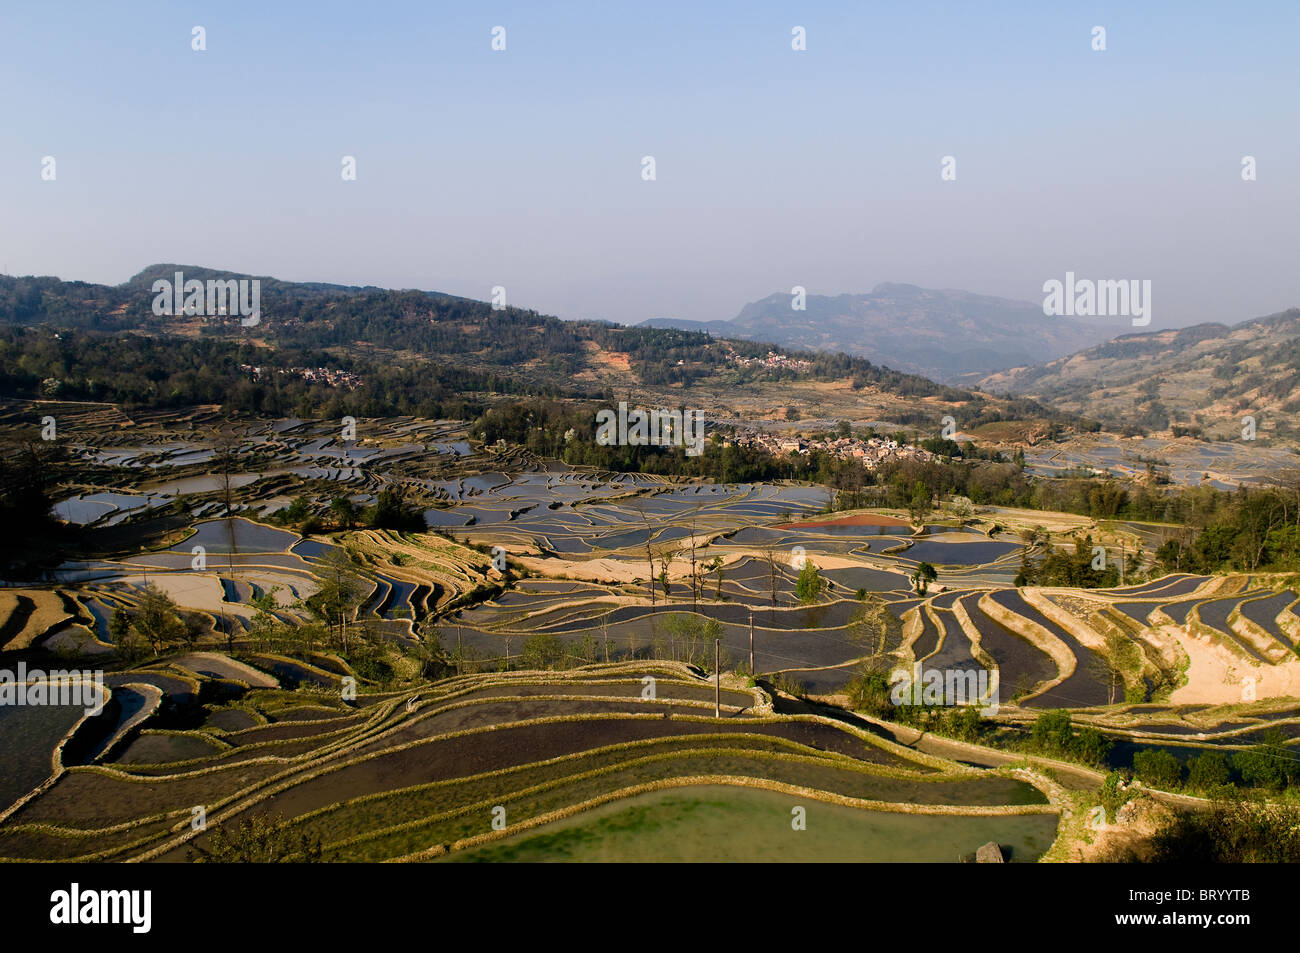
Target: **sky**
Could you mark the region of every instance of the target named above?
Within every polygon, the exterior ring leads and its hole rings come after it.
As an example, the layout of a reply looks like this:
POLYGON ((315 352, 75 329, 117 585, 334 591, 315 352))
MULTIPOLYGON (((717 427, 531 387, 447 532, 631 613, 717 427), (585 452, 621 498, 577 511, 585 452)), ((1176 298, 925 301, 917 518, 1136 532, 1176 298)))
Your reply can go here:
POLYGON ((811 294, 863 293, 888 280, 1041 302, 1050 278, 1150 279, 1152 329, 1208 321, 1234 322, 1300 305, 1300 120, 1297 2, 746 2, 436 3, 92 2, 0 4, 0 271, 119 284, 152 262, 179 262, 277 278, 434 290, 487 300, 500 285, 508 303, 562 316, 634 323, 648 318, 731 319, 745 303, 801 285, 811 294), (1255 157, 1256 180, 1242 180, 1242 157, 1255 157), (956 179, 941 178, 943 156, 955 158, 956 179), (806 50, 792 50, 794 27, 805 28, 806 50), (356 179, 343 179, 343 156, 355 157, 356 179), (505 50, 491 49, 495 26, 505 27, 505 50), (1105 27, 1105 51, 1094 50, 1094 26, 1105 27), (203 27, 206 50, 193 50, 195 26, 203 27), (654 157, 655 179, 643 178, 644 156, 654 157))

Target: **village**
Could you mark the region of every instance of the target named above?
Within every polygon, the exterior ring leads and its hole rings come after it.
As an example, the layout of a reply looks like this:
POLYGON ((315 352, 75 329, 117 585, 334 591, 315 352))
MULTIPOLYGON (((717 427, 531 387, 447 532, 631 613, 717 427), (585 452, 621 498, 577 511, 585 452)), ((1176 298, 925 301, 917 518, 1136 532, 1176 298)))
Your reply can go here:
POLYGON ((322 382, 334 387, 345 387, 351 391, 363 383, 361 376, 350 372, 322 367, 313 368, 291 367, 284 369, 275 369, 245 364, 239 364, 240 370, 251 375, 252 380, 257 381, 272 370, 311 382, 322 382))
POLYGON ((832 455, 838 459, 858 460, 868 470, 873 470, 885 461, 909 459, 926 462, 934 458, 931 452, 909 444, 901 444, 892 438, 876 436, 866 438, 857 436, 815 437, 796 436, 784 433, 771 433, 754 430, 740 430, 734 437, 723 440, 723 446, 758 447, 773 455, 784 456, 794 453, 808 455, 815 451, 832 455))

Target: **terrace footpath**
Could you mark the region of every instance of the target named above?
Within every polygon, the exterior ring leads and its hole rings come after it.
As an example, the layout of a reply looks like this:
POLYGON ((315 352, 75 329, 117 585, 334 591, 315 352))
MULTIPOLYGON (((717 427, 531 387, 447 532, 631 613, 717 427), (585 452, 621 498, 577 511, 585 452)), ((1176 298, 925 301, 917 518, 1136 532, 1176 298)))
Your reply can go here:
POLYGON ((1036 765, 1050 768, 1071 781, 1070 787, 1087 790, 1099 789, 1103 780, 1103 774, 1081 766, 1046 758, 1001 750, 941 737, 928 732, 878 719, 859 712, 857 716, 887 732, 896 743, 908 748, 950 760, 971 762, 989 767, 998 767, 1013 763, 1027 761, 1036 765))
MULTIPOLYGON (((963 761, 995 767, 1017 762, 1028 762, 1038 767, 1052 769, 1064 784, 1066 779, 1074 783, 1066 786, 1089 791, 1099 790, 1104 780, 1104 773, 1083 766, 1035 755, 1005 751, 942 737, 913 728, 878 719, 856 711, 856 716, 887 732, 896 743, 920 752, 951 760, 963 761)), ((1144 785, 1141 789, 1154 799, 1168 805, 1196 809, 1206 809, 1213 803, 1210 799, 1152 788, 1144 785)))

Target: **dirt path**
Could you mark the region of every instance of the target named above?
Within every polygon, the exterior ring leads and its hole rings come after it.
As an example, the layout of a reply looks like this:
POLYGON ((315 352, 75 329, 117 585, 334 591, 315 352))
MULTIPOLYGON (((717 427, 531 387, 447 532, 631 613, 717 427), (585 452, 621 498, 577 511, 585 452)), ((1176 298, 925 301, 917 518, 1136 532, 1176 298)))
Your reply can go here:
POLYGON ((999 767, 1018 762, 1030 761, 1037 766, 1051 768, 1061 784, 1070 789, 1091 791, 1099 789, 1103 778, 1100 772, 1064 762, 996 749, 945 738, 909 727, 861 716, 884 731, 899 744, 927 754, 985 767, 999 767))

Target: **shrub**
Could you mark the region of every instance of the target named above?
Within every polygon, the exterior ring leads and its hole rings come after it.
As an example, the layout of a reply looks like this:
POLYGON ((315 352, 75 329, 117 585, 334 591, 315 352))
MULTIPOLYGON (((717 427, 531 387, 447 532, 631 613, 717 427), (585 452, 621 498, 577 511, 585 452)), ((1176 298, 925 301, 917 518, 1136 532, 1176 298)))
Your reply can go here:
POLYGON ((1244 800, 1218 801, 1209 811, 1179 812, 1153 836, 1151 861, 1181 863, 1292 863, 1300 861, 1300 808, 1272 803, 1254 803, 1244 800))
POLYGON ((1182 775, 1182 766, 1175 756, 1164 750, 1154 749, 1136 752, 1133 759, 1134 773, 1145 783, 1161 789, 1172 789, 1180 783, 1182 775))
POLYGON ((1232 760, 1233 767, 1240 773, 1243 781, 1249 785, 1277 790, 1285 786, 1295 778, 1298 765, 1284 744, 1286 739, 1279 730, 1271 730, 1263 736, 1260 743, 1247 750, 1236 753, 1232 760))
POLYGON ((1188 785, 1199 790, 1210 791, 1230 783, 1231 779, 1231 772, 1226 755, 1220 752, 1208 751, 1188 759, 1188 785))
POLYGON ((888 717, 891 713, 891 685, 887 673, 881 670, 869 670, 861 673, 852 680, 846 688, 853 709, 866 712, 877 717, 888 717))
POLYGON ((1079 731, 1078 735, 1073 740, 1068 750, 1085 763, 1103 765, 1112 746, 1112 742, 1094 728, 1086 727, 1079 731))
POLYGON ((1073 737, 1071 714, 1066 711, 1050 711, 1040 714, 1033 725, 1032 738, 1038 749, 1047 752, 1066 752, 1073 737))
POLYGON ((1070 712, 1057 710, 1041 713, 1034 724, 1031 736, 1036 749, 1046 754, 1066 755, 1089 764, 1103 765, 1113 743, 1094 728, 1085 727, 1074 733, 1070 712))
POLYGON ((254 863, 316 862, 321 859, 322 849, 319 837, 314 838, 303 832, 294 832, 287 822, 260 813, 239 821, 237 825, 223 824, 214 830, 205 846, 197 845, 188 850, 187 860, 199 863, 254 863))
POLYGON ((1126 780, 1125 775, 1118 771, 1111 771, 1105 776, 1101 790, 1101 804, 1105 811, 1108 818, 1113 818, 1120 808, 1129 798, 1129 794, 1120 787, 1126 780))
POLYGON ((979 709, 973 706, 957 706, 946 710, 941 716, 939 729, 944 733, 963 741, 973 742, 978 739, 983 722, 979 709))

